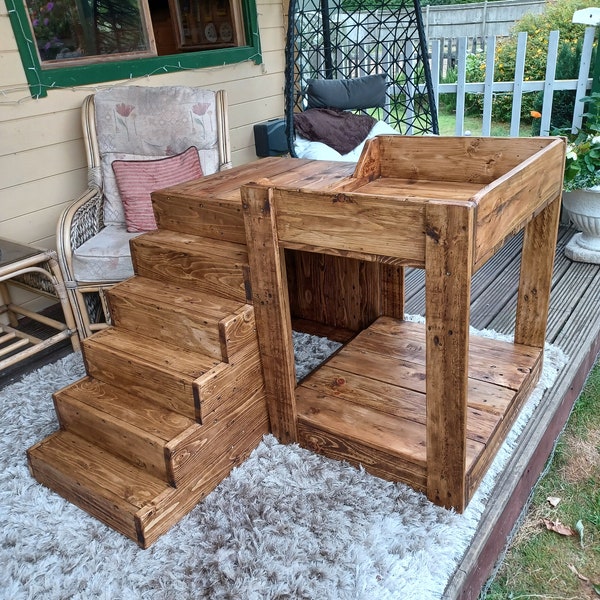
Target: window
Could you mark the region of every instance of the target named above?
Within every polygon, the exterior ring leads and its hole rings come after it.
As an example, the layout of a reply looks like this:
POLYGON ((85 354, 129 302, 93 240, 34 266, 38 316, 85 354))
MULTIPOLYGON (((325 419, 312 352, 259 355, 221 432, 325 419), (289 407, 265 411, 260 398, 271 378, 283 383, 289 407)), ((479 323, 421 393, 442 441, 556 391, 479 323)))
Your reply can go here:
POLYGON ((5 0, 33 97, 44 96, 48 88, 81 85, 174 71, 220 65, 252 59, 257 63, 261 61, 255 0, 54 0, 5 0))

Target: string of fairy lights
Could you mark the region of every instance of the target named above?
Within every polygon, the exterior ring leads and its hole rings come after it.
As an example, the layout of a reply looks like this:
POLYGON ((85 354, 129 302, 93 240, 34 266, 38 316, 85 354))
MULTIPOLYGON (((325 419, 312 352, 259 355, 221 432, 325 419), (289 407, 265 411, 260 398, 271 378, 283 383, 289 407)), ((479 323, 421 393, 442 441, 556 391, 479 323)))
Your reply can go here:
MULTIPOLYGON (((0 14, 0 17, 6 17, 13 16, 12 23, 17 22, 21 35, 26 42, 26 60, 31 66, 24 67, 30 76, 27 83, 0 87, 0 106, 13 105, 19 105, 30 101, 37 100, 44 95, 43 91, 53 89, 70 90, 75 92, 88 91, 94 93, 101 89, 121 85, 129 85, 133 82, 144 80, 159 74, 181 72, 200 72, 205 73, 213 71, 220 71, 224 67, 234 67, 241 64, 251 62, 260 62, 263 73, 267 72, 265 66, 262 62, 262 55, 257 53, 238 63, 229 63, 208 67, 184 67, 179 60, 176 64, 164 64, 144 74, 135 76, 131 73, 127 79, 122 79, 118 82, 109 82, 90 85, 77 85, 69 86, 59 85, 54 82, 45 84, 40 75, 41 69, 36 66, 39 62, 35 48, 35 42, 32 37, 29 22, 24 23, 21 14, 16 8, 13 0, 5 0, 8 13, 0 14), (8 97, 14 94, 27 94, 17 99, 8 97), (31 91, 36 88, 38 89, 37 95, 31 91)), ((254 30, 250 34, 255 38, 259 38, 258 30, 254 30)))

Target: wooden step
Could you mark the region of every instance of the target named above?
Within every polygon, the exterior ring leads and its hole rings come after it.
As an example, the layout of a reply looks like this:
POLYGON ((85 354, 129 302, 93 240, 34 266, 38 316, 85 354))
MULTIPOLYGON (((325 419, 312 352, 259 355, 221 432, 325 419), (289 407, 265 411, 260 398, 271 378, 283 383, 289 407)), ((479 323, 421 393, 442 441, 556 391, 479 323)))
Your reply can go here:
POLYGON ((265 407, 264 392, 260 390, 228 419, 222 419, 215 428, 211 440, 199 438, 195 444, 203 448, 201 459, 196 459, 195 468, 186 482, 175 488, 151 474, 112 454, 69 431, 61 430, 43 440, 28 450, 28 461, 31 472, 38 481, 108 525, 136 542, 143 548, 148 547, 182 518, 229 474, 231 469, 243 462, 268 431, 268 420, 265 407))
MULTIPOLYGON (((425 368, 425 333, 423 325, 382 317, 306 378, 296 389, 299 443, 309 448, 330 457, 361 465, 373 474, 388 479, 405 482, 419 490, 426 491, 427 475, 425 368)), ((465 484, 469 495, 475 490, 539 375, 542 357, 538 349, 471 335, 468 393, 466 445, 467 457, 465 484)))
POLYGON ((174 486, 183 480, 188 474, 185 468, 191 461, 175 461, 174 457, 192 454, 201 425, 190 419, 154 403, 90 377, 86 377, 53 394, 55 407, 61 428, 68 430, 118 456, 174 486))
MULTIPOLYGON (((83 355, 87 373, 94 378, 151 401, 202 423, 208 415, 224 415, 234 404, 245 400, 263 385, 262 365, 256 337, 236 352, 230 352, 227 362, 220 362, 206 356, 112 328, 108 328, 85 340, 83 344, 83 355)), ((230 333, 244 333, 246 321, 239 317, 227 320, 230 333)), ((231 335, 227 347, 231 350, 237 347, 236 341, 245 337, 231 335)))
POLYGON ((60 431, 43 440, 28 450, 28 459, 31 472, 38 481, 121 533, 143 545, 144 539, 140 521, 135 517, 139 511, 152 504, 159 498, 173 489, 161 480, 68 431, 60 431))
POLYGON ((160 281, 173 283, 179 286, 189 286, 196 290, 205 292, 244 303, 251 297, 248 291, 248 259, 245 245, 226 241, 207 239, 192 235, 164 230, 150 232, 131 241, 131 248, 134 271, 137 275, 160 281))
POLYGON ((125 281, 113 287, 108 293, 110 312, 113 325, 120 329, 150 337, 211 356, 221 360, 223 356, 220 322, 226 316, 237 313, 245 304, 189 288, 177 286, 171 283, 153 280, 138 276, 125 281))
POLYGON ((87 374, 94 378, 147 400, 153 401, 162 406, 195 420, 201 420, 201 410, 196 381, 208 372, 215 377, 215 367, 218 371, 224 368, 219 361, 213 357, 174 346, 164 342, 111 327, 99 332, 85 340, 82 345, 83 356, 87 374))

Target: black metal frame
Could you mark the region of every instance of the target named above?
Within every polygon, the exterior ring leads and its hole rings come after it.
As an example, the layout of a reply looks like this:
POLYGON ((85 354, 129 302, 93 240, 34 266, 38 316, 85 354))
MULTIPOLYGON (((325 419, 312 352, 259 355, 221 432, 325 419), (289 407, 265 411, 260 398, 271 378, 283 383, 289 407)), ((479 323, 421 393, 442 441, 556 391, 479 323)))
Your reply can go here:
POLYGON ((285 96, 286 134, 290 152, 294 157, 294 113, 306 109, 306 88, 308 79, 344 79, 381 73, 387 76, 386 105, 382 108, 364 111, 386 122, 403 134, 439 133, 428 53, 419 0, 294 0, 290 0, 286 49, 285 96))

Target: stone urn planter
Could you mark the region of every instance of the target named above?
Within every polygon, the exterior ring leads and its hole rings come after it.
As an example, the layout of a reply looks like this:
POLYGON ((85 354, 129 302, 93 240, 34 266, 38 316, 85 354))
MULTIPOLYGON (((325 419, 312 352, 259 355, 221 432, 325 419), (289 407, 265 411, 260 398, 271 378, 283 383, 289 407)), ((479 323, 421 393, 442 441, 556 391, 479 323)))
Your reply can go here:
POLYGON ((581 232, 575 235, 565 248, 565 253, 568 258, 575 261, 600 264, 600 185, 589 189, 575 190, 563 193, 563 206, 570 220, 581 232))

